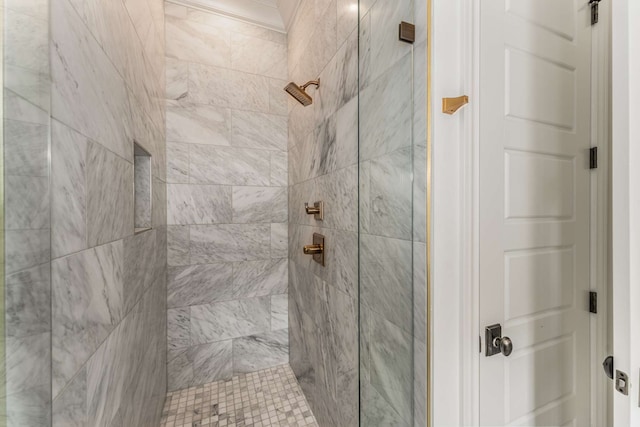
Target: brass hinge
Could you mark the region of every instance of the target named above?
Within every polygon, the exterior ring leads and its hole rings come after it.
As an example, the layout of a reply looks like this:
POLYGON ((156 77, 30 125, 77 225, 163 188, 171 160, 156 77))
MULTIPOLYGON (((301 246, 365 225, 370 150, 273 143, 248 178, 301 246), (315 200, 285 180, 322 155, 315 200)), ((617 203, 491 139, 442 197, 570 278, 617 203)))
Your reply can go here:
POLYGON ((600 0, 590 0, 589 3, 591 7, 591 25, 594 25, 598 23, 599 19, 599 4, 600 0))

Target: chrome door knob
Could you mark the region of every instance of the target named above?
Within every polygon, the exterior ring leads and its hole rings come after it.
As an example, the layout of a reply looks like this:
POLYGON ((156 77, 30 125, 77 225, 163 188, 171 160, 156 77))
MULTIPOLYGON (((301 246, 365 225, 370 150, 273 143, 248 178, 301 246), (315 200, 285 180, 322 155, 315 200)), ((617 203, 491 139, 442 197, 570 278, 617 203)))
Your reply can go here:
POLYGON ((493 343, 495 347, 499 347, 501 353, 505 356, 509 356, 512 352, 513 348, 513 344, 510 338, 508 337, 498 337, 496 338, 495 338, 493 343))

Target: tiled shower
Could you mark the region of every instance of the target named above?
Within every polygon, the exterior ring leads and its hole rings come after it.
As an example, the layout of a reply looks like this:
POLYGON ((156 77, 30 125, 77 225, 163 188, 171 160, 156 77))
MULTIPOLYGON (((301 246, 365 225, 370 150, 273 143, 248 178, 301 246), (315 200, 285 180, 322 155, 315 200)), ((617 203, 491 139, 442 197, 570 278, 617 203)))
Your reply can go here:
POLYGON ((426 0, 301 0, 283 31, 188 0, 4 0, 1 10, 4 25, 2 83, 3 273, 0 426, 198 426, 215 425, 424 426, 426 394, 426 151, 426 0), (314 103, 304 107, 282 89, 291 81, 299 85, 317 78, 320 83, 305 90, 314 103), (301 249, 313 243, 314 233, 324 235, 324 266, 301 249), (416 25, 413 44, 397 39, 401 21, 416 25), (323 219, 305 213, 305 203, 323 202, 323 219))

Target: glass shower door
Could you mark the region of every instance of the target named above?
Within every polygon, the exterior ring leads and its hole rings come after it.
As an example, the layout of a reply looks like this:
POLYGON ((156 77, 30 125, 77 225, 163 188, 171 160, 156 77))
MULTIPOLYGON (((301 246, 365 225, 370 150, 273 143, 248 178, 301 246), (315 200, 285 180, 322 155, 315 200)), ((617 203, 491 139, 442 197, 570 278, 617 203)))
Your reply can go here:
POLYGON ((426 146, 425 117, 426 95, 424 82, 426 78, 426 8, 421 1, 370 1, 360 0, 359 90, 359 302, 360 362, 360 426, 405 426, 424 425, 424 401, 425 323, 426 215, 426 146), (399 26, 402 21, 416 25, 416 39, 413 43, 399 40, 399 26))

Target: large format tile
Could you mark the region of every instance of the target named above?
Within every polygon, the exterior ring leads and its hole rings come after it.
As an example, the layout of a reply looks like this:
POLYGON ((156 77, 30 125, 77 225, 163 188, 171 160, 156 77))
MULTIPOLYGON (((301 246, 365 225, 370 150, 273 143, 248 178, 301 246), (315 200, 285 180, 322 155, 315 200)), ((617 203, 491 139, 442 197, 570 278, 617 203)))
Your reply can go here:
POLYGON ((189 226, 167 226, 167 262, 169 266, 190 265, 190 235, 189 226))
POLYGON ((185 307, 229 300, 234 299, 233 268, 230 263, 216 263, 218 264, 195 265, 180 267, 170 267, 168 277, 167 305, 171 308, 176 307, 185 307))
POLYGON ((245 337, 233 340, 233 369, 234 373, 240 373, 253 372, 262 369, 283 364, 288 362, 288 329, 284 329, 276 331, 264 333, 245 337))
MULTIPOLYGON (((38 177, 44 177, 48 176, 48 141, 49 125, 13 120, 4 119, 4 166, 6 175, 16 175, 38 177)), ((24 117, 16 117, 22 120, 28 119, 24 117)), ((5 101, 5 108, 10 107, 5 101)), ((53 131, 55 133, 55 125, 53 131)))
POLYGON ((238 110, 232 110, 232 145, 238 147, 286 151, 287 147, 287 117, 285 116, 238 110))
POLYGON ((178 349, 188 347, 191 345, 190 332, 190 307, 183 307, 185 308, 167 309, 167 342, 169 350, 178 349))
POLYGON ((231 187, 225 186, 204 185, 170 184, 167 186, 168 210, 168 225, 175 225, 204 224, 230 223, 232 219, 232 192, 231 187))
POLYGON ((229 225, 202 225, 190 226, 190 257, 191 263, 198 264, 226 261, 243 261, 265 259, 270 258, 270 253, 265 249, 269 247, 271 228, 269 224, 231 224, 229 225))
POLYGON ((90 143, 87 149, 87 187, 87 232, 88 246, 94 246, 123 238, 133 232, 134 224, 133 165, 110 152, 98 144, 90 143))
POLYGON ((288 294, 284 294, 282 295, 273 295, 271 298, 271 330, 274 331, 288 328, 288 294))
POLYGON ((287 77, 287 48, 282 44, 259 39, 241 34, 235 33, 231 33, 231 68, 235 70, 276 78, 283 79, 287 77))
POLYGON ((167 141, 200 144, 207 144, 221 146, 227 146, 231 145, 230 140, 231 116, 231 110, 215 106, 187 104, 178 102, 168 102, 166 114, 167 116, 167 141))
POLYGON ((284 258, 288 256, 288 223, 276 223, 271 225, 271 258, 284 258))
POLYGON ((7 230, 5 233, 5 267, 8 274, 16 272, 49 262, 50 260, 50 229, 39 229, 37 230, 7 230))
POLYGON ((57 396, 53 402, 52 418, 54 427, 83 427, 87 425, 87 410, 86 369, 82 368, 62 392, 57 396))
POLYGON ((53 376, 53 395, 58 393, 110 333, 122 318, 123 312, 123 243, 119 241, 114 243, 87 250, 52 262, 53 376))
POLYGON ((49 229, 50 225, 49 178, 45 177, 15 176, 5 176, 4 198, 5 229, 9 230, 32 229, 49 229))
POLYGON ((228 67, 231 65, 231 51, 230 34, 227 30, 223 30, 188 20, 183 20, 177 19, 171 16, 167 16, 166 23, 166 51, 168 56, 179 59, 219 66, 228 67))
POLYGON ((22 337, 51 331, 51 295, 50 266, 48 262, 35 267, 7 276, 5 288, 5 333, 7 337, 22 337))
POLYGON ((234 187, 232 203, 233 207, 233 223, 281 223, 286 222, 288 217, 287 206, 287 187, 234 187))
POLYGON ((264 261, 252 261, 233 263, 233 280, 234 296, 237 298, 249 298, 286 293, 287 289, 288 265, 288 260, 285 258, 281 259, 272 259, 264 261))
POLYGON ((190 163, 190 177, 191 183, 226 185, 246 185, 265 186, 270 184, 270 160, 267 152, 256 150, 237 148, 215 147, 200 145, 192 145, 189 153, 190 163))
POLYGON ((86 179, 87 139, 83 136, 57 121, 52 121, 52 161, 51 170, 52 192, 52 208, 51 215, 52 229, 51 234, 52 256, 55 258, 85 249, 87 245, 87 231, 86 224, 87 218, 86 179))
POLYGON ((194 345, 226 340, 269 331, 270 327, 270 298, 266 297, 230 301, 191 307, 191 340, 194 345))

